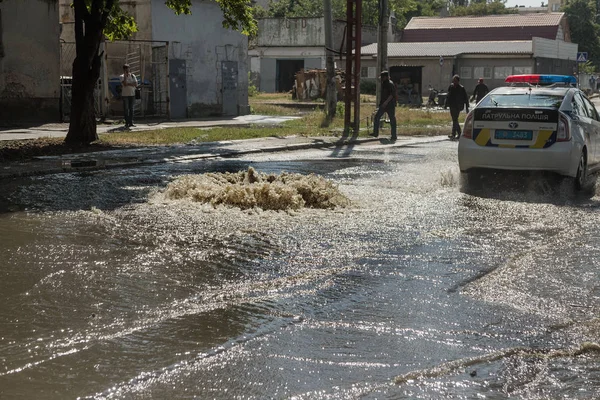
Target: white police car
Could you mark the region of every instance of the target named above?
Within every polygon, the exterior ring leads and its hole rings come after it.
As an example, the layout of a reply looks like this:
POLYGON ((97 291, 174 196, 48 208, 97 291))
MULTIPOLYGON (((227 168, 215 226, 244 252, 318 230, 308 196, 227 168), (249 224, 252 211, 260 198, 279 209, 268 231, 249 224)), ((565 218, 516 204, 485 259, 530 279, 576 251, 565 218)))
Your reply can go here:
POLYGON ((600 167, 600 117, 596 109, 583 92, 575 87, 576 81, 573 76, 547 75, 513 75, 506 78, 507 85, 490 91, 467 116, 458 147, 458 159, 461 172, 467 172, 476 168, 510 170, 551 171, 574 179, 575 187, 578 190, 585 186, 587 175, 600 167))

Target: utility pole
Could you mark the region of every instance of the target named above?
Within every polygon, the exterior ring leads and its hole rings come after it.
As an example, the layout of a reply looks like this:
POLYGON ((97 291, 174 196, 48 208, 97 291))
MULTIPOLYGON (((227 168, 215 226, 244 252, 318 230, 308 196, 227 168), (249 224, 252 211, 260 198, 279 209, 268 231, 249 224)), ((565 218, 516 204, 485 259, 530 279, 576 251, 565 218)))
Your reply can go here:
POLYGON ((345 104, 344 127, 344 133, 349 134, 351 130, 358 135, 360 124, 360 76, 361 70, 360 66, 361 58, 362 33, 361 29, 362 25, 362 0, 347 0, 347 10, 346 49, 345 53, 346 59, 345 88, 345 104), (354 111, 352 116, 352 103, 354 111))
POLYGON ((332 9, 331 0, 324 0, 324 11, 326 58, 327 84, 326 88, 327 116, 327 124, 331 123, 336 114, 337 98, 337 90, 335 78, 335 68, 333 46, 333 30, 332 9))
MULTIPOLYGON (((380 76, 381 72, 388 69, 387 65, 388 63, 388 37, 389 23, 388 0, 379 0, 379 21, 377 55, 377 78, 380 76)), ((377 79, 376 83, 376 100, 379 105, 381 94, 381 80, 377 79)))

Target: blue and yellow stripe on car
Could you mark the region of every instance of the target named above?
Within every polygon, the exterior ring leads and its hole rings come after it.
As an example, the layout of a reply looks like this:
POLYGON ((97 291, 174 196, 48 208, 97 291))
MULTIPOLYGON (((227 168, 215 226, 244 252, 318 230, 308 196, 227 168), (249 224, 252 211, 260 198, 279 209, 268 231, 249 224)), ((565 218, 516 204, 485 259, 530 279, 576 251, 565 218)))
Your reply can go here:
POLYGON ((489 128, 481 128, 479 129, 473 129, 473 140, 477 145, 481 146, 505 148, 531 148, 536 149, 547 148, 556 142, 556 131, 552 130, 539 130, 537 136, 535 143, 528 145, 502 144, 492 143, 491 137, 493 130, 489 128))

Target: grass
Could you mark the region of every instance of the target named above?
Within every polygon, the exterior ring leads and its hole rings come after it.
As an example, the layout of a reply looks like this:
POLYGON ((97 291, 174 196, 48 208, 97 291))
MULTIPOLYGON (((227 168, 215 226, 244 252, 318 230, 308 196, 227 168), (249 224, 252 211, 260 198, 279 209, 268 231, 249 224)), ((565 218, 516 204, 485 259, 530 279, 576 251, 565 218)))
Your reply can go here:
POLYGON ((292 116, 301 114, 301 110, 283 106, 275 104, 263 103, 250 103, 252 112, 252 114, 263 115, 283 115, 292 116))
POLYGON ((258 102, 271 101, 292 101, 292 95, 289 93, 264 93, 260 92, 255 95, 249 97, 250 104, 258 102))
MULTIPOLYGON (((240 127, 232 126, 209 128, 199 128, 187 127, 156 130, 114 133, 101 135, 98 143, 108 146, 143 145, 167 145, 194 142, 198 143, 225 140, 240 140, 267 137, 306 136, 341 136, 344 128, 344 115, 337 116, 329 126, 324 126, 325 114, 319 110, 305 112, 299 119, 287 121, 279 125, 255 126, 240 127)), ((451 125, 451 120, 448 112, 435 112, 398 106, 396 113, 398 136, 412 136, 416 135, 431 136, 448 133, 451 125)), ((358 137, 366 137, 372 129, 372 115, 375 110, 374 105, 365 104, 361 105, 361 130, 358 137), (367 117, 369 117, 369 131, 367 131, 367 117)), ((280 107, 284 109, 272 108, 270 115, 299 115, 298 111, 280 107)), ((381 135, 389 134, 389 124, 382 124, 381 135)))
MULTIPOLYGON (((89 146, 69 146, 60 138, 50 138, 16 141, 0 141, 0 162, 5 161, 24 160, 39 156, 88 152, 140 146, 158 146, 178 144, 209 142, 228 140, 239 140, 269 137, 302 136, 316 137, 321 136, 341 136, 344 129, 343 103, 338 103, 338 114, 329 126, 325 126, 325 113, 317 108, 292 108, 278 105, 272 101, 293 102, 289 93, 260 93, 250 98, 250 104, 254 114, 269 115, 300 116, 299 119, 287 121, 277 126, 261 126, 253 125, 245 127, 233 126, 206 128, 180 127, 143 131, 118 132, 107 134, 101 134, 98 141, 89 146)), ((435 111, 397 106, 396 112, 398 136, 431 136, 450 133, 451 119, 448 111, 435 111)), ((374 96, 361 95, 361 113, 359 137, 366 137, 372 130, 372 117, 375 110, 374 96)), ((389 134, 389 124, 383 123, 380 132, 382 136, 389 134)), ((461 123, 466 115, 461 113, 461 123)))

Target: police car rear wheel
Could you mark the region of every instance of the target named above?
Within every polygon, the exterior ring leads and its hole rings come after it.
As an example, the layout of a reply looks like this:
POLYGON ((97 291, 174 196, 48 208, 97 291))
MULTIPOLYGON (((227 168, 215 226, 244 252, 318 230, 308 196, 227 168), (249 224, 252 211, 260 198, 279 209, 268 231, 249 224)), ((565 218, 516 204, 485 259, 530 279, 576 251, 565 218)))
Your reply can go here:
POLYGON ((585 184, 587 176, 587 161, 585 151, 581 153, 579 164, 577 172, 575 179, 575 189, 579 191, 580 190, 582 190, 585 186, 585 184))

